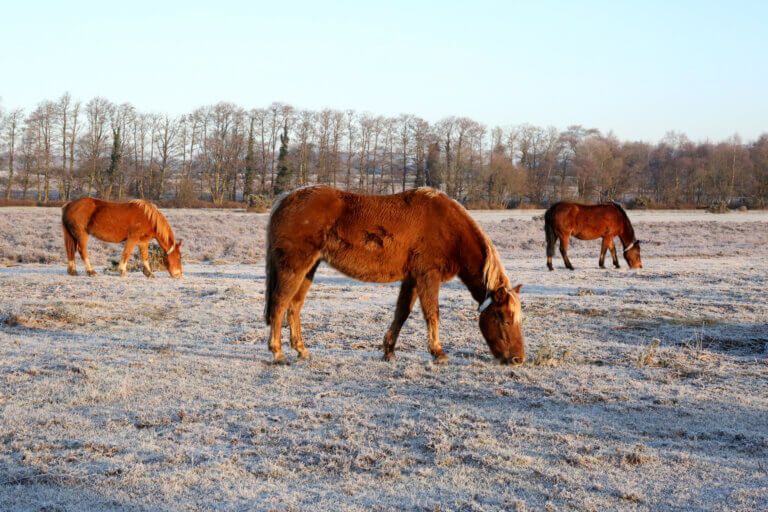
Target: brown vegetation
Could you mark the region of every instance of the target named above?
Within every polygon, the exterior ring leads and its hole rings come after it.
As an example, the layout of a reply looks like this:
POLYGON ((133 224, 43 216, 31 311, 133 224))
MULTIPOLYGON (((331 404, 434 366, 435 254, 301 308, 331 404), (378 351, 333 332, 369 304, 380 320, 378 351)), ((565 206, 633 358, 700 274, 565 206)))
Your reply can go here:
POLYGON ((243 207, 250 195, 271 196, 306 184, 323 184, 346 190, 377 194, 392 193, 427 184, 476 209, 543 206, 561 199, 601 202, 610 199, 628 199, 638 208, 708 205, 723 200, 731 207, 764 207, 768 202, 768 134, 748 144, 735 137, 725 141, 696 143, 673 131, 657 144, 623 141, 594 129, 572 126, 563 131, 524 124, 508 128, 489 128, 467 117, 449 117, 433 124, 410 114, 390 118, 346 110, 303 111, 281 103, 248 110, 227 102, 206 106, 180 117, 142 113, 129 104, 114 104, 100 97, 83 104, 66 94, 56 101, 43 101, 29 114, 19 110, 0 114, 0 183, 6 199, 34 200, 44 205, 55 199, 66 201, 86 195, 119 200, 135 197, 160 201, 167 207, 243 207))

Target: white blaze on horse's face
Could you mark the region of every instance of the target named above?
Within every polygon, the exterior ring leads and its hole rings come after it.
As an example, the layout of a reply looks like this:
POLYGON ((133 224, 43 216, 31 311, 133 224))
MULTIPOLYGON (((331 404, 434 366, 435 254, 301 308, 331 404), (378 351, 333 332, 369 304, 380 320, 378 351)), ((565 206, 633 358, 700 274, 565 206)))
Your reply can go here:
POLYGON ((163 261, 167 268, 170 275, 174 278, 180 277, 183 275, 181 263, 181 253, 180 248, 183 240, 174 243, 164 256, 163 261))
POLYGON ((503 287, 498 288, 485 299, 479 308, 480 315, 479 322, 481 331, 494 357, 504 364, 518 365, 524 363, 525 353, 521 330, 522 311, 519 298, 520 284, 514 288, 509 290, 503 287))
POLYGON ((640 241, 634 240, 629 246, 625 248, 623 253, 626 261, 631 268, 642 268, 642 264, 640 256, 640 241))

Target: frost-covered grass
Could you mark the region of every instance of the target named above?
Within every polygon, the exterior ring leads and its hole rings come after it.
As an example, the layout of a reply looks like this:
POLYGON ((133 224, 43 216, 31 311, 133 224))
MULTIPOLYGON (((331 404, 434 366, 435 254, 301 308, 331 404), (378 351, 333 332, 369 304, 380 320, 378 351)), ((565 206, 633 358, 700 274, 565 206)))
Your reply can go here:
MULTIPOLYGON (((262 262, 265 215, 169 210, 166 214, 185 247, 184 278, 174 281, 163 271, 150 281, 137 271, 124 280, 112 275, 70 277, 65 272, 58 215, 42 209, 0 209, 0 257, 12 262, 34 249, 43 261, 0 268, 0 510, 591 510, 755 510, 768 508, 768 294, 768 216, 727 222, 701 212, 683 221, 631 214, 643 246, 643 271, 597 269, 599 242, 574 242, 570 255, 577 270, 546 271, 541 220, 477 216, 499 249, 512 281, 521 283, 528 362, 516 369, 494 363, 477 329, 476 305, 458 281, 447 282, 441 290, 441 335, 450 365, 434 366, 426 349, 426 333, 417 304, 401 335, 395 361, 381 362, 380 342, 391 319, 398 286, 359 283, 321 266, 303 311, 304 335, 313 360, 271 367, 262 318, 264 275, 262 262)), ((94 242, 95 265, 120 248, 94 242)))

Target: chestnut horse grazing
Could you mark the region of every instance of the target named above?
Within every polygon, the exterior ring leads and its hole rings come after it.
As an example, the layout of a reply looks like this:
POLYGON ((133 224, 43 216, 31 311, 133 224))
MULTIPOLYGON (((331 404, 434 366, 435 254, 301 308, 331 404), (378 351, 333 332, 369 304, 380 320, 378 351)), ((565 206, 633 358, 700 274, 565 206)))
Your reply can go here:
POLYGON ((127 262, 136 244, 139 245, 143 266, 143 273, 149 278, 154 277, 148 262, 148 244, 154 237, 165 253, 163 261, 172 277, 178 277, 182 275, 180 248, 182 241, 176 241, 173 233, 164 215, 153 205, 142 200, 136 200, 125 203, 105 201, 89 197, 85 197, 65 204, 62 209, 62 224, 68 261, 68 274, 77 275, 75 264, 75 251, 78 250, 85 264, 87 273, 90 277, 96 274, 88 258, 87 251, 88 236, 92 235, 103 241, 115 243, 126 242, 119 268, 121 276, 125 277, 127 262))
POLYGON ((618 203, 606 203, 595 205, 585 205, 569 202, 557 202, 545 212, 545 225, 547 264, 549 271, 553 270, 552 260, 557 237, 560 242, 560 251, 566 267, 573 271, 573 267, 568 258, 567 251, 570 235, 582 240, 593 240, 602 237, 602 245, 598 265, 603 269, 606 250, 610 249, 615 267, 620 269, 613 238, 619 236, 624 248, 624 257, 631 268, 642 268, 640 253, 640 242, 636 239, 632 225, 624 209, 618 203))
POLYGON ((441 346, 438 333, 438 292, 442 283, 458 275, 480 306, 479 326, 493 355, 503 363, 522 364, 525 356, 521 330, 520 285, 512 289, 493 244, 463 207, 442 193, 427 187, 387 196, 352 194, 320 185, 297 190, 283 197, 273 208, 269 221, 267 237, 265 318, 270 330, 269 347, 277 364, 286 362, 281 347, 281 325, 286 309, 290 328, 290 344, 302 359, 310 356, 301 336, 300 311, 318 265, 322 260, 351 278, 371 282, 402 282, 393 321, 383 340, 384 360, 393 358, 397 337, 415 302, 419 298, 428 329, 428 348, 436 363, 443 364, 448 359, 441 346))

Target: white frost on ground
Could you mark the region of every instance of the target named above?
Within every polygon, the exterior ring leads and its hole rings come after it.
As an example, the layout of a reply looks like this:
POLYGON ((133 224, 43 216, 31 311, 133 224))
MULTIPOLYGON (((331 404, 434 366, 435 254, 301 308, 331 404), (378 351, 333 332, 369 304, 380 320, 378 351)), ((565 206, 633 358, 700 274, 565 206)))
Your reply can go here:
MULTIPOLYGON (((39 246, 39 258, 56 264, 25 263, 0 269, 0 509, 27 510, 623 510, 755 510, 768 508, 768 326, 768 214, 751 214, 749 222, 735 215, 630 213, 643 244, 643 271, 597 269, 598 242, 575 242, 570 254, 577 271, 565 271, 557 255, 555 272, 545 271, 542 221, 517 215, 478 218, 500 250, 512 282, 523 282, 524 332, 529 361, 519 369, 494 363, 477 329, 476 305, 458 280, 444 284, 441 293, 441 335, 450 365, 434 367, 426 349, 426 332, 417 306, 403 330, 394 362, 380 362, 380 342, 392 316, 398 286, 359 283, 321 266, 302 313, 305 337, 313 360, 272 367, 262 318, 264 216, 234 213, 168 211, 169 220, 187 248, 183 279, 173 280, 163 271, 153 281, 133 272, 126 280, 106 273, 93 278, 66 276, 57 211, 34 209, 0 210, 0 259, 26 261, 20 251, 39 246)), ((119 247, 94 243, 102 262, 119 247)))

